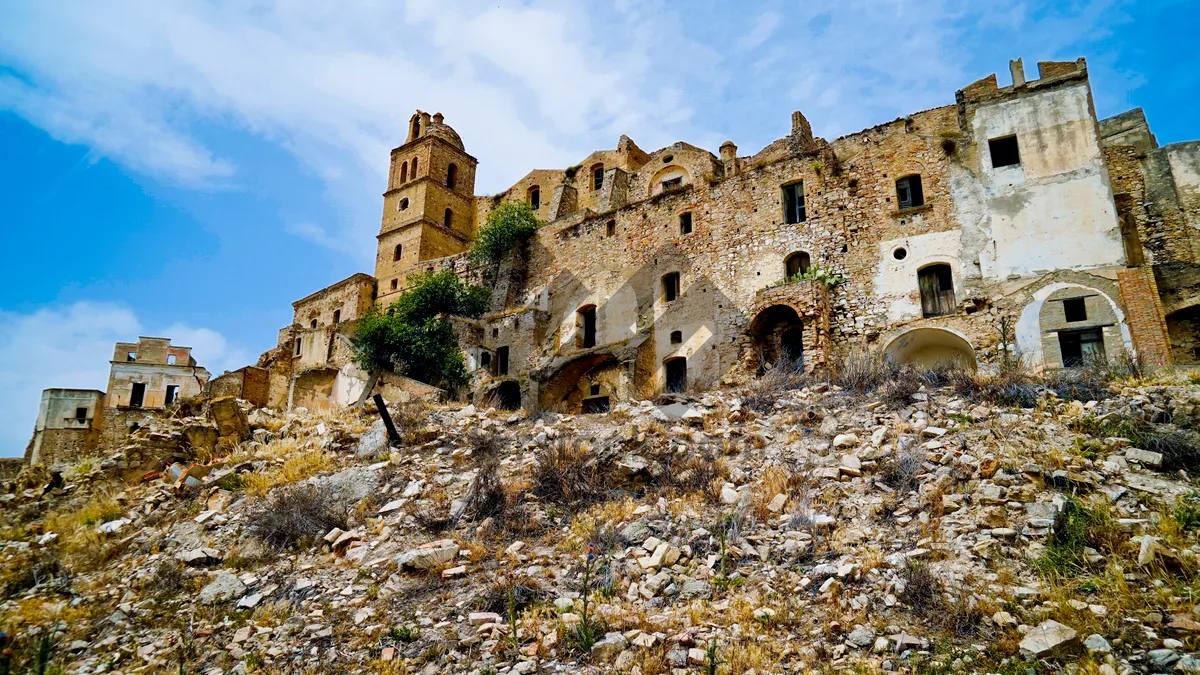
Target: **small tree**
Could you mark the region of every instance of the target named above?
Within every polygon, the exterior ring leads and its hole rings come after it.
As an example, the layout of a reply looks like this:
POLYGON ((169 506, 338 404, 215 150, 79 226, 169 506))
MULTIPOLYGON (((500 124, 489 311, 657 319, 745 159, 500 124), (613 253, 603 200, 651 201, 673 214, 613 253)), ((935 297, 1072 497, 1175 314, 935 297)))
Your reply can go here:
POLYGON ((414 275, 412 286, 405 290, 399 299, 384 311, 374 307, 361 318, 353 340, 356 363, 373 374, 390 369, 426 383, 453 389, 467 382, 465 364, 453 327, 443 316, 450 315, 477 318, 487 309, 490 293, 486 288, 465 284, 450 270, 414 275))
POLYGON ((484 226, 480 228, 469 255, 472 262, 497 265, 503 256, 519 244, 531 238, 540 225, 531 206, 525 201, 503 203, 490 213, 484 226))

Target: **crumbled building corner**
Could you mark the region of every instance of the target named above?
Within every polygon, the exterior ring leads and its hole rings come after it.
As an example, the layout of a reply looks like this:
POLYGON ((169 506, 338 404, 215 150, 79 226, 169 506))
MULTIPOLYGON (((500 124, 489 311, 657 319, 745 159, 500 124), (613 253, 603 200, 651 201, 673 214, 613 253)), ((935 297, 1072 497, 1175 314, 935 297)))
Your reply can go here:
POLYGON ((159 412, 138 440, 106 460, 53 473, 36 466, 3 483, 0 513, 0 614, 22 664, 49 634, 51 663, 68 674, 104 671, 120 653, 121 668, 216 673, 275 671, 526 673, 545 672, 800 672, 830 668, 892 672, 1019 672, 1067 667, 1117 673, 1194 669, 1200 618, 1190 600, 1200 545, 1200 506, 1189 475, 1200 467, 1200 385, 1180 378, 1112 379, 1086 396, 1054 379, 1019 379, 1033 398, 1014 404, 980 389, 990 375, 890 373, 919 383, 902 394, 805 376, 771 389, 718 388, 669 403, 617 402, 607 415, 525 414, 456 403, 391 405, 404 447, 391 448, 371 407, 336 412, 274 411, 232 399, 186 417, 159 412), (207 445, 232 403, 249 431, 244 439, 225 433, 207 445))

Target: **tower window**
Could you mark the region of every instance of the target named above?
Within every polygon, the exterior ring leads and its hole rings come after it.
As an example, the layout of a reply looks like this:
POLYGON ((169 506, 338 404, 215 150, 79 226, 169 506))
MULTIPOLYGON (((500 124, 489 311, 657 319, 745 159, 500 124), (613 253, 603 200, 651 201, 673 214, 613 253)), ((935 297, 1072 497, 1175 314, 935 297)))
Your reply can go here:
POLYGON ((683 340, 682 335, 682 331, 672 331, 669 336, 670 344, 681 344, 683 340))
POLYGON ((390 283, 390 289, 393 291, 397 290, 398 286, 398 280, 396 279, 392 279, 390 283))
POLYGON ((409 202, 408 198, 401 198, 398 203, 398 210, 401 211, 407 210, 409 206, 409 202))
POLYGON ((446 229, 451 229, 452 225, 452 219, 453 217, 451 208, 444 211, 444 217, 443 224, 446 229))
POLYGON ((1065 320, 1069 322, 1087 321, 1087 314, 1085 300, 1084 298, 1074 298, 1063 301, 1065 320))
POLYGON ((603 187, 604 177, 604 169, 603 165, 596 165, 592 170, 592 190, 599 190, 603 187))
POLYGON ((540 190, 537 186, 530 188, 528 195, 530 204, 533 210, 537 211, 540 207, 540 190))
POLYGON ((127 352, 126 358, 127 362, 131 362, 136 361, 137 356, 135 352, 127 352))
POLYGON ((806 252, 797 252, 788 256, 785 260, 786 278, 791 279, 807 272, 810 266, 810 255, 806 252))
POLYGON ((402 244, 397 244, 394 249, 393 261, 397 261, 401 260, 403 248, 402 244))
POLYGON ((804 222, 807 216, 805 203, 803 182, 798 182, 783 187, 783 203, 785 215, 785 222, 789 224, 794 224, 804 222))
POLYGON ((446 183, 446 187, 451 189, 455 188, 457 176, 457 167, 455 163, 450 163, 447 168, 446 183))
POLYGON ((1019 148, 1016 136, 1001 137, 1003 138, 990 139, 988 142, 992 165, 995 168, 1020 164, 1019 148))
POLYGON ((294 344, 294 356, 299 357, 302 351, 302 344, 303 338, 297 338, 294 344))
POLYGON ((339 324, 341 321, 341 310, 334 310, 333 317, 333 324, 339 324))
MULTIPOLYGON (((412 124, 412 135, 415 140, 420 134, 420 117, 415 115, 412 124)), ((415 164, 414 167, 415 170, 415 164)))
POLYGON ((418 158, 414 157, 412 161, 412 177, 414 180, 417 178, 418 162, 418 158))
POLYGON ((408 178, 408 162, 404 161, 402 165, 400 179, 401 183, 407 182, 408 178))
POLYGON ((680 232, 681 235, 691 234, 692 230, 692 214, 689 212, 680 214, 679 218, 680 232))
POLYGON ((609 220, 606 224, 606 236, 611 237, 615 236, 616 232, 616 220, 609 220))
POLYGON ((676 300, 680 293, 680 274, 676 272, 666 274, 662 277, 663 297, 666 302, 671 302, 676 300))
POLYGON ((948 264, 933 264, 918 271, 918 278, 923 317, 930 317, 954 314, 955 297, 951 269, 948 264))
POLYGON ((905 209, 918 207, 924 205, 921 179, 919 175, 914 175, 899 179, 896 183, 897 197, 897 201, 899 209, 905 209))

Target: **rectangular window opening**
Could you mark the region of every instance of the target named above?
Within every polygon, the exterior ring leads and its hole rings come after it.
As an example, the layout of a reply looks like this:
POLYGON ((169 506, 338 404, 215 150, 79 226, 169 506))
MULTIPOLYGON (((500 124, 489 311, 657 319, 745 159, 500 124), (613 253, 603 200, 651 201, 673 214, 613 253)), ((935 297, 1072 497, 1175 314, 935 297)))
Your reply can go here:
POLYGON ((1077 322, 1087 320, 1086 304, 1084 298, 1065 299, 1063 303, 1065 318, 1066 322, 1077 322))
POLYGON ((498 375, 504 376, 509 374, 509 346, 504 346, 497 349, 497 369, 498 375))
POLYGON ((664 299, 667 302, 675 301, 679 295, 680 291, 680 274, 676 272, 665 275, 662 280, 664 299))
POLYGON ((924 204, 922 186, 920 176, 915 175, 899 179, 896 184, 897 192, 898 208, 902 210, 919 207, 924 204))
POLYGON ((615 236, 616 232, 616 220, 609 220, 606 224, 606 236, 611 237, 615 236))
POLYGON ((684 213, 679 216, 680 232, 681 235, 691 234, 692 230, 692 215, 690 212, 684 213))
POLYGON ((174 354, 169 354, 167 357, 167 365, 175 365, 177 362, 177 356, 174 354))
POLYGON ((990 139, 988 142, 993 168, 998 168, 1006 166, 1020 165, 1020 158, 1018 144, 1016 136, 1001 137, 1003 138, 990 139))
POLYGON ((785 215, 785 222, 789 224, 794 224, 804 222, 807 217, 805 203, 803 182, 799 182, 783 187, 783 200, 785 215))
POLYGON ((75 413, 75 419, 78 421, 86 421, 88 409, 85 407, 77 407, 75 413))
POLYGON ((146 383, 133 383, 131 393, 129 406, 134 407, 140 407, 143 405, 146 386, 146 383))
POLYGON ((1058 333, 1063 366, 1068 368, 1084 366, 1099 361, 1103 361, 1105 357, 1102 331, 1098 329, 1075 331, 1064 331, 1058 333))
POLYGON ((173 404, 178 396, 179 386, 177 385, 167 385, 166 394, 164 402, 167 405, 173 404))
POLYGON ((589 307, 578 312, 582 326, 582 342, 581 346, 584 348, 590 348, 596 345, 596 307, 589 307))
POLYGON ((126 358, 127 362, 131 362, 136 361, 137 356, 135 352, 127 352, 126 358))

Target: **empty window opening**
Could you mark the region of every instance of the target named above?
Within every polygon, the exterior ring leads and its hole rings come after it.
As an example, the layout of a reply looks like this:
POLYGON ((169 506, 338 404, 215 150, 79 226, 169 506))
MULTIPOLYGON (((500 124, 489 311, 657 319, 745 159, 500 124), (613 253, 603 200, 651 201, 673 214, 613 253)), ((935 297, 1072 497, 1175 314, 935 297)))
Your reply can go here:
POLYGON ((493 328, 492 331, 492 337, 497 339, 499 331, 498 328, 493 328))
POLYGON ((490 368, 491 362, 491 353, 485 351, 480 353, 480 367, 485 369, 490 368))
POLYGON ((670 344, 680 344, 683 342, 682 331, 677 330, 670 333, 670 344))
POLYGON ((131 362, 136 361, 137 356, 135 352, 127 352, 126 359, 127 362, 131 362))
POLYGON ((534 187, 529 190, 529 202, 533 210, 538 210, 540 207, 540 190, 538 187, 534 187))
POLYGON ((592 190, 594 191, 602 189, 604 180, 604 167, 601 165, 596 165, 592 170, 592 190))
POLYGON ((666 381, 666 392, 677 393, 685 391, 687 384, 687 363, 685 357, 677 357, 665 361, 666 381))
POLYGON ((404 161, 402 165, 400 179, 401 183, 407 182, 408 178, 408 162, 404 161))
POLYGON ((520 386, 517 382, 509 380, 501 383, 492 393, 492 397, 495 401, 495 407, 502 410, 518 410, 521 406, 521 395, 520 386))
POLYGON ((313 319, 310 323, 310 328, 315 330, 318 326, 318 323, 316 319, 313 319))
POLYGON ((894 259, 899 260, 904 260, 907 256, 907 250, 903 247, 899 247, 893 251, 893 255, 894 259))
POLYGON ((401 198, 398 203, 398 210, 401 211, 407 210, 409 206, 409 202, 408 198, 401 198))
POLYGON ((581 346, 584 348, 590 348, 596 345, 596 306, 588 306, 578 310, 579 321, 582 335, 581 346))
POLYGON ((178 385, 167 385, 164 403, 166 405, 170 405, 174 403, 178 397, 179 387, 178 385))
POLYGON ((676 300, 680 293, 680 274, 676 272, 666 274, 662 277, 663 295, 665 302, 671 302, 676 300))
POLYGON ((455 187, 457 178, 457 167, 455 163, 450 163, 447 168, 446 183, 446 187, 452 189, 455 187))
POLYGON ((1063 331, 1058 333, 1061 354, 1064 367, 1078 367, 1102 361, 1105 357, 1102 330, 1098 329, 1075 331, 1063 331))
POLYGON ((692 233, 692 214, 688 212, 686 213, 680 214, 679 218, 680 234, 684 235, 692 233))
POLYGON ((597 384, 591 384, 589 388, 589 395, 594 396, 598 396, 601 392, 601 385, 597 384))
POLYGON ((789 224, 794 224, 804 222, 807 218, 805 203, 803 181, 782 187, 785 218, 785 222, 789 224))
POLYGON ((898 209, 906 209, 918 207, 924 204, 921 179, 919 175, 914 175, 899 179, 896 183, 898 209))
POLYGON ((394 247, 394 251, 393 260, 398 262, 402 256, 403 248, 402 244, 398 244, 394 247))
POLYGON ((781 354, 784 359, 793 363, 803 363, 803 327, 796 327, 786 330, 780 337, 780 348, 781 354))
POLYGON ((810 266, 810 255, 806 252, 795 252, 788 256, 785 261, 786 273, 786 278, 790 279, 806 273, 810 266))
POLYGON ((446 229, 450 229, 452 226, 452 221, 453 215, 451 209, 446 209, 444 212, 443 224, 446 229))
POLYGON ((1003 137, 1003 138, 992 139, 988 140, 990 154, 993 167, 996 168, 1020 164, 1019 148, 1016 136, 1003 137))
POLYGON ((1066 322, 1077 322, 1087 320, 1086 304, 1084 298, 1065 299, 1063 303, 1065 318, 1066 322))
POLYGON ((341 310, 335 310, 333 314, 333 323, 336 324, 340 323, 341 319, 341 310))
POLYGON ((144 398, 146 387, 146 383, 133 383, 131 393, 129 406, 133 407, 141 407, 144 402, 144 398))
POLYGON ((414 117, 412 124, 412 135, 415 140, 420 134, 420 117, 414 117))
POLYGON ((582 414, 600 414, 609 412, 611 407, 610 398, 607 396, 594 396, 596 397, 587 398, 582 401, 582 414))
POLYGON ((79 421, 86 421, 88 409, 85 407, 77 407, 75 413, 75 419, 79 421))
POLYGON ((418 158, 414 157, 412 161, 412 177, 414 180, 417 178, 418 162, 418 158))
POLYGON ((300 356, 302 349, 302 344, 303 338, 297 338, 294 344, 294 356, 300 356))
POLYGON ((507 375, 509 370, 509 346, 504 346, 497 349, 497 373, 500 375, 507 375))
POLYGON ((609 220, 606 224, 606 236, 611 237, 615 236, 616 232, 616 220, 609 220))
POLYGON ((918 278, 923 317, 930 317, 948 315, 954 313, 955 300, 951 269, 948 264, 933 264, 918 271, 918 278))
POLYGON ((169 354, 167 357, 167 365, 175 365, 177 362, 177 356, 174 354, 169 354))
POLYGON ((674 155, 667 155, 662 158, 663 164, 667 164, 671 163, 674 159, 674 155))
POLYGON ((661 181, 661 189, 663 192, 682 187, 682 176, 661 181))
POLYGON ((394 291, 398 289, 398 279, 392 279, 390 282, 390 288, 393 292, 394 291))

